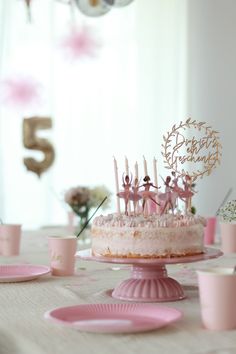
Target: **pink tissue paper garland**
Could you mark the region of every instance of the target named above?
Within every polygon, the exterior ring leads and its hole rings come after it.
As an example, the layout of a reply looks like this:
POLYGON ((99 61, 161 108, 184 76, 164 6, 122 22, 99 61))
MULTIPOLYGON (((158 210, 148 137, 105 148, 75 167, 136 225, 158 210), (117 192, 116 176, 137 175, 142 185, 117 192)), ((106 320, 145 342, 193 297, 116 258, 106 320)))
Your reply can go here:
POLYGON ((41 100, 41 96, 40 91, 41 86, 38 82, 31 78, 21 77, 17 77, 13 78, 8 78, 4 80, 0 83, 0 88, 1 94, 0 92, 1 101, 6 104, 12 107, 21 108, 32 106, 39 104, 41 100))
POLYGON ((91 31, 88 27, 84 26, 82 29, 72 28, 68 36, 64 38, 62 42, 62 46, 69 56, 70 58, 75 60, 80 59, 86 57, 95 57, 100 46, 100 44, 91 31))

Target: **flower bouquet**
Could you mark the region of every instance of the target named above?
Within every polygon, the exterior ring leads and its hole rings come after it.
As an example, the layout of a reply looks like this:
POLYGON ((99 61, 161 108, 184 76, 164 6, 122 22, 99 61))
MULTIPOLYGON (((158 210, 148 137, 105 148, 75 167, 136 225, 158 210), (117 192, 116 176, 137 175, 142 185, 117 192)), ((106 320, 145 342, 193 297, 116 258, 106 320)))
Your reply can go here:
POLYGON ((105 197, 107 197, 105 203, 101 207, 104 211, 109 205, 109 198, 111 194, 109 190, 104 186, 99 186, 91 188, 84 186, 77 186, 79 187, 74 187, 67 190, 64 196, 65 202, 70 206, 73 211, 79 218, 79 231, 87 224, 91 211, 95 208, 102 202, 105 197))
POLYGON ((221 251, 222 250, 224 254, 232 253, 236 253, 236 200, 232 200, 227 202, 224 206, 220 207, 218 211, 217 212, 217 216, 219 217, 220 225, 221 247, 221 251))
POLYGON ((236 200, 232 200, 228 202, 217 211, 217 216, 219 216, 220 220, 223 222, 235 223, 236 221, 236 200))

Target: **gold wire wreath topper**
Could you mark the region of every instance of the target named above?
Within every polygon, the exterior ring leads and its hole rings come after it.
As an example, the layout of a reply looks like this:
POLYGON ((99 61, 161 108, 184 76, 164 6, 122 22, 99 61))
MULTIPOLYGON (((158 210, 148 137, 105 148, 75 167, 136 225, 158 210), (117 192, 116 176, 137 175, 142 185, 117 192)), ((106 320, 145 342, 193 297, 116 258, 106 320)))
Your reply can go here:
POLYGON ((165 167, 174 171, 179 175, 189 175, 194 182, 199 177, 201 178, 205 175, 209 176, 214 168, 220 164, 222 145, 221 145, 218 132, 214 130, 204 122, 198 122, 190 118, 183 122, 182 121, 177 125, 175 124, 170 132, 167 132, 167 136, 163 136, 164 142, 161 146, 163 151, 161 152, 164 158, 165 167))

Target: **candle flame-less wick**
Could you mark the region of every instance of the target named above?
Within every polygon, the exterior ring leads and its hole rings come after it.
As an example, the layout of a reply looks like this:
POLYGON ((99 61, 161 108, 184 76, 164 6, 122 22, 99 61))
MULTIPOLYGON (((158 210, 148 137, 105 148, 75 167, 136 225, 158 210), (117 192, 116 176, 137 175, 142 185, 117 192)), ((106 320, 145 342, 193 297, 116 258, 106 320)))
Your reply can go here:
POLYGON ((106 200, 107 199, 107 195, 98 206, 94 212, 84 225, 77 235, 78 238, 80 235, 86 227, 90 221, 96 213, 98 210, 106 200))

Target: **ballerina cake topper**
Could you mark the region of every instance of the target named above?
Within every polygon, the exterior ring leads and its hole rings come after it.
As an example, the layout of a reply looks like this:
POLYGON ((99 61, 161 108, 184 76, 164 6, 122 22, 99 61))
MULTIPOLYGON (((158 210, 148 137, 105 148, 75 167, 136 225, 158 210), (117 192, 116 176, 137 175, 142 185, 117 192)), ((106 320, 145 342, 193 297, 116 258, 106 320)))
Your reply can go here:
POLYGON ((149 214, 149 202, 151 201, 154 205, 156 210, 160 205, 158 199, 158 189, 161 187, 158 187, 157 174, 157 161, 154 157, 153 162, 153 166, 154 184, 151 180, 150 176, 148 172, 147 163, 146 159, 143 156, 143 177, 139 177, 139 170, 137 160, 134 166, 134 176, 130 170, 129 165, 127 157, 125 157, 125 171, 122 175, 122 182, 121 186, 119 185, 118 168, 116 159, 114 157, 114 168, 116 185, 117 207, 117 212, 120 213, 120 199, 123 199, 125 208, 125 214, 128 215, 134 214, 135 215, 141 213, 145 214, 149 214))
POLYGON ((185 214, 191 213, 192 205, 192 198, 196 192, 194 186, 196 180, 206 175, 209 176, 212 172, 220 163, 222 145, 221 145, 218 132, 214 130, 204 122, 198 122, 190 118, 173 126, 170 132, 163 136, 162 152, 165 167, 171 172, 164 179, 161 175, 164 187, 164 191, 159 191, 159 187, 157 176, 157 161, 154 156, 151 177, 148 171, 147 162, 143 155, 143 174, 140 180, 138 175, 139 171, 137 161, 134 166, 134 177, 130 170, 127 157, 125 157, 125 172, 123 172, 121 190, 119 186, 118 169, 116 160, 114 157, 114 166, 116 186, 117 206, 117 212, 120 213, 120 198, 124 201, 126 215, 137 214, 141 213, 147 215, 155 213, 161 215, 171 212, 174 214, 179 211, 179 202, 182 201, 185 205, 185 214), (152 176, 154 181, 152 183, 152 176))

